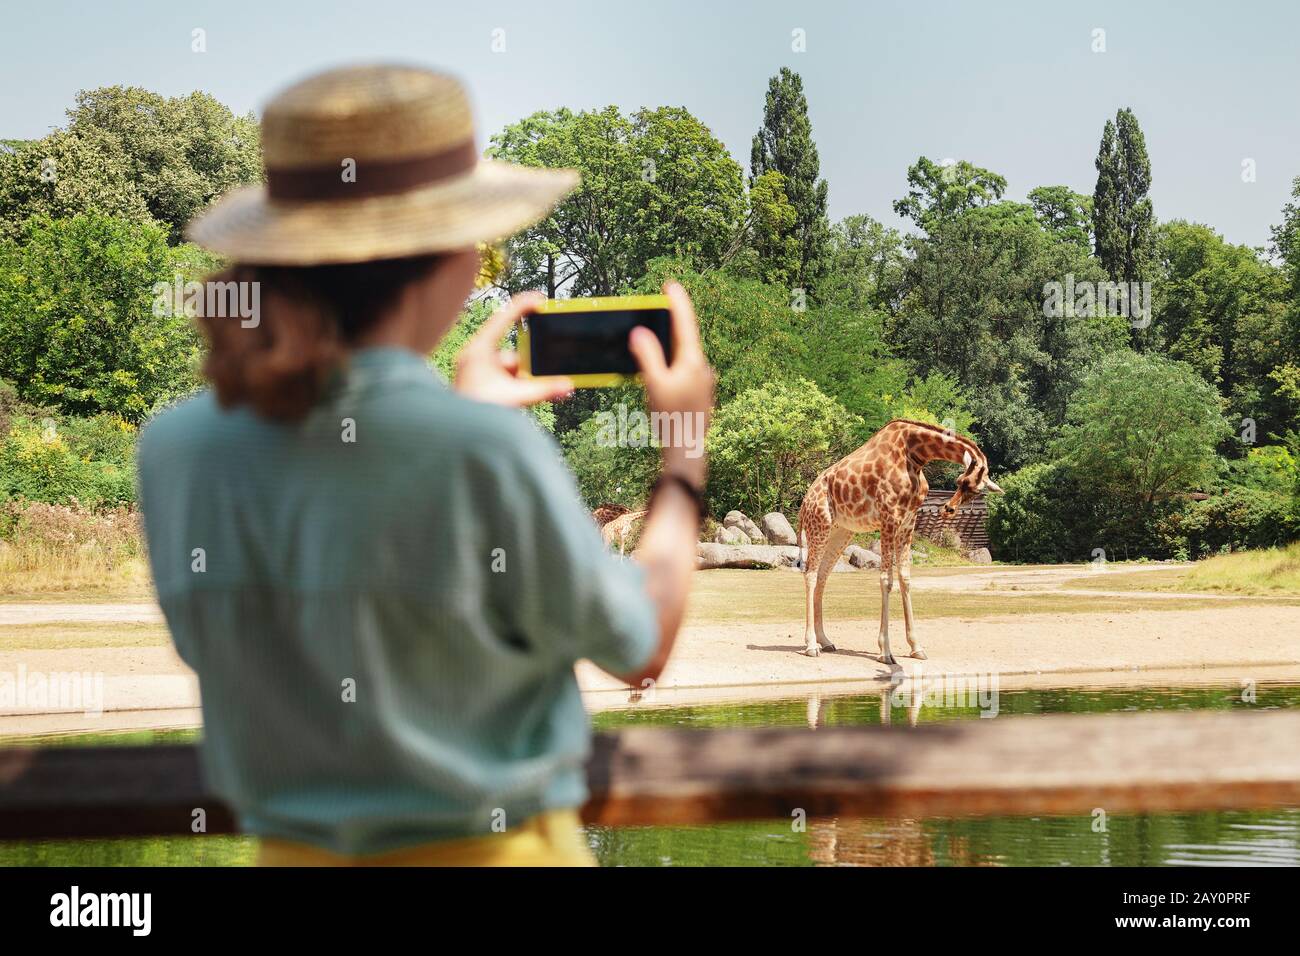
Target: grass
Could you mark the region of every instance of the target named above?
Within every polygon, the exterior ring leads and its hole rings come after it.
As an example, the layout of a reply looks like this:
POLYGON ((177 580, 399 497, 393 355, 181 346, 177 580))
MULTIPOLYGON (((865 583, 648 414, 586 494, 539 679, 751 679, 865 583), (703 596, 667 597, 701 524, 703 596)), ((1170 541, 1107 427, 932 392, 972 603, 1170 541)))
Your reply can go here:
POLYGON ((81 561, 66 555, 33 568, 8 567, 0 556, 0 603, 59 602, 92 603, 117 602, 135 603, 153 601, 153 591, 146 560, 139 556, 107 567, 94 559, 81 561))
POLYGON ((49 622, 47 623, 6 625, 0 628, 0 651, 73 649, 78 648, 133 648, 166 645, 171 640, 165 625, 157 623, 119 622, 49 622))
POLYGON ((1285 547, 1216 556, 1208 559, 1190 569, 1180 583, 1184 590, 1221 591, 1237 594, 1260 595, 1289 595, 1300 596, 1300 542, 1295 542, 1285 547))
POLYGON ((1282 548, 1274 548, 1215 556, 1190 566, 1178 566, 1143 572, 1110 571, 1083 576, 1063 583, 1065 587, 1109 591, 1207 592, 1273 598, 1300 598, 1300 541, 1282 548))
MULTIPOLYGON (((913 589, 913 612, 926 618, 956 618, 975 619, 1008 615, 1192 610, 1223 606, 1221 601, 1188 595, 1185 599, 1097 596, 1058 594, 1050 590, 1028 592, 999 590, 941 591, 913 589)), ((804 576, 787 570, 758 571, 721 569, 696 574, 687 616, 688 625, 709 625, 721 623, 773 623, 801 621, 804 613, 804 576)), ((880 611, 879 576, 870 572, 833 574, 825 591, 824 612, 837 619, 876 619, 880 611)), ((891 599, 891 614, 901 620, 901 598, 896 585, 891 599)))

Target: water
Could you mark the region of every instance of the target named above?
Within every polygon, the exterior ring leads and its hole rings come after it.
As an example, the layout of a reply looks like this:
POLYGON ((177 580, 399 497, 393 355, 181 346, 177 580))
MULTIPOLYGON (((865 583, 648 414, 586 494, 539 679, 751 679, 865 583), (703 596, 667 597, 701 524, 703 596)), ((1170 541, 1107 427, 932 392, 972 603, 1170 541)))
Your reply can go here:
MULTIPOLYGON (((709 865, 1146 866, 1300 865, 1300 808, 1270 810, 1111 816, 1099 833, 1092 817, 1018 817, 967 819, 812 819, 804 832, 795 832, 787 820, 682 827, 588 827, 588 841, 603 866, 709 865)), ((979 719, 980 706, 919 706, 878 693, 666 708, 637 707, 594 715, 593 722, 599 731, 631 726, 711 728, 745 726, 854 726, 887 724, 903 735, 912 723, 979 719)), ((1218 686, 1000 691, 997 702, 1000 717, 1029 719, 1038 714, 1173 710, 1268 710, 1300 707, 1300 685, 1258 683, 1253 702, 1244 699, 1241 686, 1218 686)), ((255 842, 243 837, 203 837, 0 844, 0 865, 248 865, 254 861, 255 842)), ((41 739, 41 745, 168 742, 194 739, 194 731, 144 732, 41 739)))
MULTIPOLYGON (((1093 817, 1010 817, 967 819, 809 819, 806 833, 793 832, 791 822, 780 821, 684 827, 588 827, 589 842, 602 865, 686 865, 1165 866, 1300 865, 1300 808, 1275 810, 1109 816, 1103 832, 1096 832, 1093 817)), ((903 735, 911 724, 980 719, 979 706, 912 706, 888 695, 868 694, 603 713, 594 718, 599 730, 649 725, 700 728, 748 726, 855 726, 888 724, 903 735)), ((1254 687, 1254 701, 1245 699, 1241 685, 1000 691, 997 702, 999 717, 1169 710, 1268 710, 1300 707, 1300 685, 1260 683, 1254 687)))

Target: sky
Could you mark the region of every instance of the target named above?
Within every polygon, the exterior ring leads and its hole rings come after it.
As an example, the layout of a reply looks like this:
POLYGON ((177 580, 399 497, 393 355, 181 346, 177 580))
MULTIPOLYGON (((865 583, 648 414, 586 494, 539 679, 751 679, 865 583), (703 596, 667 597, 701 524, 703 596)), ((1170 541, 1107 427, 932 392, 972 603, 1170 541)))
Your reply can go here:
POLYGON ((1035 186, 1062 184, 1091 195, 1096 177, 1094 161, 1104 122, 1122 107, 1133 108, 1145 133, 1154 176, 1151 195, 1157 217, 1210 223, 1231 242, 1265 246, 1300 170, 1300 121, 1294 108, 1300 85, 1300 5, 1289 0, 1065 3, 1028 0, 957 2, 717 2, 666 0, 649 3, 512 0, 491 4, 410 0, 283 2, 72 2, 40 0, 6 8, 0 32, 0 138, 35 138, 62 124, 78 89, 135 84, 169 96, 206 90, 239 113, 260 108, 277 89, 315 70, 346 63, 388 61, 450 69, 468 84, 476 108, 480 145, 504 125, 542 109, 681 105, 705 122, 747 171, 751 138, 761 122, 767 79, 785 65, 802 74, 833 220, 861 212, 900 227, 891 203, 906 192, 906 169, 919 157, 963 159, 1006 176, 1008 198, 1021 199, 1035 186), (206 30, 207 53, 192 52, 192 30, 206 30), (795 29, 807 39, 802 53, 791 48, 795 29), (1243 162, 1253 161, 1254 181, 1243 181, 1243 162), (1093 52, 1103 29, 1105 51, 1093 52))

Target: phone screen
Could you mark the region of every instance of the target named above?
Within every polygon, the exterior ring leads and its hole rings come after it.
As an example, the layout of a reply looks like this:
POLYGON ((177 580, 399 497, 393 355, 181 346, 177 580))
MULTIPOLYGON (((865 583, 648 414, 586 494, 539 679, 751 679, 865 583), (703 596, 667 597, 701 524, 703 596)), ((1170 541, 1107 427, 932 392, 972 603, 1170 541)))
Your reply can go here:
POLYGON ((628 348, 628 337, 634 326, 646 326, 658 337, 668 361, 672 361, 670 316, 667 309, 638 309, 564 313, 535 313, 527 316, 530 339, 530 373, 536 376, 616 373, 630 375, 640 370, 628 348))

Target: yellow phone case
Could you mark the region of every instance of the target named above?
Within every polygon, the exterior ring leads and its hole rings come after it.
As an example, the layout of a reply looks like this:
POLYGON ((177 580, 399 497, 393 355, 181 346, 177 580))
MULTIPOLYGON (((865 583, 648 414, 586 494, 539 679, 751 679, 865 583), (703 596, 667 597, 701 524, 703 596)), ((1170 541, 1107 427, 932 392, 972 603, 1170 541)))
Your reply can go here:
MULTIPOLYGON (((670 305, 668 297, 660 294, 607 297, 559 299, 550 299, 533 311, 537 314, 576 314, 605 311, 630 310, 668 309, 670 305)), ((568 375, 575 388, 590 388, 615 386, 627 383, 641 383, 641 374, 604 373, 568 375)), ((526 315, 517 336, 518 371, 520 375, 531 377, 531 359, 529 330, 526 315)))

